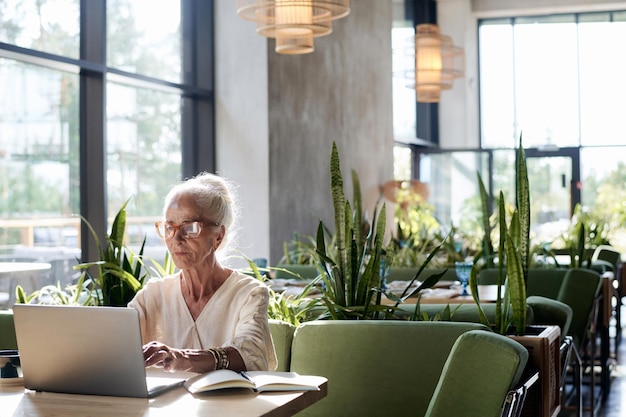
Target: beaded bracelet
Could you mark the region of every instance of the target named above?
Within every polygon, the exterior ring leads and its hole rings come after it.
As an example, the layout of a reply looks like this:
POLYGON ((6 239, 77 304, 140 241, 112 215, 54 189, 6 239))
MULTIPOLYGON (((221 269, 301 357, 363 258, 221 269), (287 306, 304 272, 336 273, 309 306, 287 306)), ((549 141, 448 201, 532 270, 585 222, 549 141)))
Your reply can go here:
POLYGON ((216 352, 219 357, 219 365, 218 369, 227 369, 229 366, 229 358, 226 349, 222 348, 215 348, 216 352))

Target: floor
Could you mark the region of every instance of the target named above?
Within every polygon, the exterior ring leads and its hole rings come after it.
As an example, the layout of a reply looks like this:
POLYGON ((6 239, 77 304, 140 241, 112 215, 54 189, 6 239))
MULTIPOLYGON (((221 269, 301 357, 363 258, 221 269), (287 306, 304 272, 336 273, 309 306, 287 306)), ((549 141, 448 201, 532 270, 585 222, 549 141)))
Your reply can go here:
MULTIPOLYGON (((623 338, 618 350, 617 363, 611 374, 612 378, 610 392, 597 417, 620 417, 626 415, 626 343, 623 338)), ((622 330, 622 335, 626 336, 626 331, 622 330)))

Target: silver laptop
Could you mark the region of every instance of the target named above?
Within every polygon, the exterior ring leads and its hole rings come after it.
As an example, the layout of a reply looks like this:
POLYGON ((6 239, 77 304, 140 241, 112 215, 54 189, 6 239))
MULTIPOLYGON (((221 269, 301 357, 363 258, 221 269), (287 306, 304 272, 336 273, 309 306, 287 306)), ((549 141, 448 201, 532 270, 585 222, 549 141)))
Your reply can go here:
POLYGON ((15 304, 13 308, 16 333, 25 388, 40 391, 146 398, 151 398, 167 390, 182 385, 184 377, 159 371, 159 377, 147 376, 143 356, 138 312, 132 308, 112 307, 57 306, 15 304))

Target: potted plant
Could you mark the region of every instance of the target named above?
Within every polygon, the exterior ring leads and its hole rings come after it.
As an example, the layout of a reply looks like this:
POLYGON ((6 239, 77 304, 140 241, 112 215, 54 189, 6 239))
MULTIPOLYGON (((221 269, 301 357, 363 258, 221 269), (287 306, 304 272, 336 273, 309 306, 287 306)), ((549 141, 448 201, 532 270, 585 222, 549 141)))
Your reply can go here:
MULTIPOLYGON (((432 251, 415 276, 407 285, 407 290, 399 297, 384 288, 384 279, 389 267, 393 263, 394 251, 392 245, 385 245, 383 241, 385 235, 386 207, 384 202, 379 214, 375 209, 371 226, 365 220, 362 208, 359 178, 355 171, 352 171, 353 195, 353 205, 346 199, 337 145, 333 143, 330 162, 331 188, 334 210, 334 231, 330 245, 326 244, 324 223, 320 221, 317 229, 315 257, 320 271, 321 291, 321 299, 326 311, 321 318, 342 319, 397 319, 397 304, 419 291, 435 284, 444 273, 437 274, 424 281, 419 288, 409 293, 408 290, 439 249, 441 244, 432 251), (396 306, 382 304, 381 299, 383 295, 396 302, 396 306)), ((415 309, 420 307, 418 302, 415 309)))
POLYGON ((530 356, 528 374, 537 369, 540 377, 538 389, 531 389, 524 406, 533 415, 548 417, 555 416, 560 410, 560 330, 558 326, 527 326, 526 282, 527 284, 530 247, 530 194, 525 155, 521 137, 517 154, 516 178, 517 200, 508 226, 503 192, 500 192, 498 208, 499 244, 495 253, 491 239, 491 213, 488 194, 480 176, 478 174, 483 210, 483 222, 485 226, 485 232, 482 256, 486 265, 494 265, 496 252, 498 273, 497 282, 498 289, 497 294, 495 322, 491 324, 482 310, 478 295, 477 278, 477 268, 475 264, 470 277, 470 287, 482 322, 492 327, 496 332, 509 336, 529 349, 530 356))

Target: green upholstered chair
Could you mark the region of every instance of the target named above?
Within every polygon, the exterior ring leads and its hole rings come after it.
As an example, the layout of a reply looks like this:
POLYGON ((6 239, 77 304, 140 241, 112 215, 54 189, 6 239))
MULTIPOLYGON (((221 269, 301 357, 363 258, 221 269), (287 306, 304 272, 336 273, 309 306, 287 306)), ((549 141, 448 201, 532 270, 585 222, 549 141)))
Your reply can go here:
POLYGON ((621 255, 619 251, 615 248, 611 246, 607 245, 599 245, 594 251, 591 259, 593 264, 598 263, 602 265, 606 265, 607 269, 611 270, 612 272, 616 272, 619 267, 621 263, 621 255))
MULTIPOLYGON (((557 299, 567 304, 572 308, 573 314, 569 334, 573 339, 574 348, 579 354, 579 359, 583 368, 596 364, 595 332, 592 332, 592 323, 595 318, 596 307, 602 284, 602 279, 599 273, 590 269, 574 268, 569 270, 565 276, 557 299)), ((600 402, 602 395, 597 395, 595 371, 583 373, 584 379, 589 381, 582 383, 590 385, 588 390, 590 394, 588 400, 583 406, 583 410, 587 411, 594 410, 600 402)), ((603 376, 608 372, 607 363, 600 363, 603 376)), ((600 385, 601 392, 607 389, 604 376, 600 385)))
POLYGON ((614 316, 615 314, 615 352, 617 356, 619 343, 621 342, 622 334, 621 313, 623 302, 622 300, 625 294, 624 289, 625 284, 622 267, 621 253, 615 248, 608 245, 599 245, 594 251, 592 258, 592 265, 601 265, 597 270, 601 273, 606 271, 610 271, 614 273, 613 284, 614 290, 613 297, 615 301, 614 316))
MULTIPOLYGON (((303 374, 321 375, 328 378, 328 396, 300 413, 297 416, 359 416, 398 416, 403 415, 424 416, 453 346, 460 335, 471 330, 490 332, 484 325, 474 323, 389 321, 381 320, 355 321, 308 321, 297 328, 293 340, 290 370, 303 374)), ((466 382, 471 380, 474 384, 488 386, 493 374, 480 373, 464 375, 466 382)), ((483 358, 480 347, 476 345, 475 357, 483 358)), ((462 355, 472 348, 463 344, 462 355)), ((479 396, 473 399, 479 404, 483 399, 479 396)))
POLYGON ((293 339, 293 337, 296 327, 289 323, 278 320, 269 319, 269 326, 278 362, 277 371, 288 371, 291 357, 291 346, 293 339))
POLYGON ((567 271, 557 297, 557 300, 570 306, 573 312, 569 333, 573 338, 575 344, 579 349, 588 336, 588 332, 592 319, 595 303, 601 289, 601 276, 593 270, 581 268, 572 268, 567 271))
POLYGON ((13 350, 17 349, 17 344, 12 310, 0 310, 0 349, 5 350, 13 350))
POLYGON ((499 272, 499 268, 485 268, 480 270, 477 277, 477 281, 479 285, 496 285, 498 277, 499 272))
MULTIPOLYGON (((528 270, 527 291, 527 295, 530 296, 536 295, 556 299, 564 276, 568 269, 566 268, 531 268, 528 270)), ((498 276, 498 268, 487 268, 480 271, 478 277, 478 283, 482 285, 496 285, 498 276)))
POLYGON ((477 330, 473 330, 462 334, 456 341, 448 357, 425 415, 427 417, 451 417, 455 416, 472 417, 495 417, 500 416, 505 398, 509 390, 517 384, 528 359, 528 350, 520 344, 507 337, 493 333, 477 330))
POLYGON ((553 299, 557 299, 560 288, 568 268, 530 268, 528 272, 527 291, 527 296, 540 296, 553 299))
POLYGON ((573 311, 571 307, 563 302, 546 297, 538 296, 529 296, 527 299, 527 305, 533 310, 533 324, 558 325, 561 331, 561 342, 568 335, 572 319, 573 319, 573 311))
MULTIPOLYGON (((467 322, 480 323, 481 321, 477 306, 473 303, 449 304, 420 304, 420 316, 427 314, 430 320, 436 320, 460 322, 467 322), (445 309, 449 308, 451 316, 449 319, 445 317, 445 309)), ((409 317, 413 315, 415 311, 415 304, 404 303, 399 305, 396 314, 401 317, 409 317)), ((485 315, 490 323, 494 323, 496 314, 496 303, 484 303, 481 306, 485 315)), ((535 324, 534 313, 531 307, 527 306, 527 320, 528 324, 535 324)))

